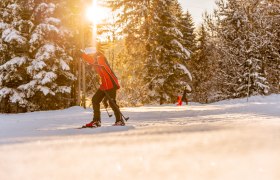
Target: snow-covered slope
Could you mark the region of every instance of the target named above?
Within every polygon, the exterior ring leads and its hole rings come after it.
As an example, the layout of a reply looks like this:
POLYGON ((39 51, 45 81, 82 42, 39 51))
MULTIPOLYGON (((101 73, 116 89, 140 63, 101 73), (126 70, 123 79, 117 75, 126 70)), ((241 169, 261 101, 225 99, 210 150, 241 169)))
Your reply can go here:
POLYGON ((22 114, 0 115, 0 179, 52 179, 162 179, 280 179, 280 95, 272 95, 267 97, 251 97, 248 103, 245 99, 225 101, 208 105, 203 105, 192 103, 188 106, 177 107, 173 105, 159 106, 148 106, 136 108, 128 108, 122 109, 125 115, 130 117, 126 127, 111 127, 114 120, 107 117, 106 112, 102 112, 102 127, 97 129, 74 129, 91 120, 92 113, 90 109, 85 110, 79 107, 75 107, 60 111, 38 112, 22 114))

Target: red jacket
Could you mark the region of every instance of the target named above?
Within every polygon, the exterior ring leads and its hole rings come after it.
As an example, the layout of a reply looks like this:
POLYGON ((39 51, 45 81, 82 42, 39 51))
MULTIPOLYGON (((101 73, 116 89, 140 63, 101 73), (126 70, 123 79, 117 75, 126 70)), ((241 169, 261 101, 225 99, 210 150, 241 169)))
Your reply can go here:
POLYGON ((83 53, 82 56, 83 59, 93 66, 95 70, 99 75, 101 78, 102 83, 100 86, 100 90, 110 90, 114 88, 119 89, 120 87, 118 80, 116 76, 110 67, 104 55, 100 53, 98 53, 95 55, 88 55, 83 53))

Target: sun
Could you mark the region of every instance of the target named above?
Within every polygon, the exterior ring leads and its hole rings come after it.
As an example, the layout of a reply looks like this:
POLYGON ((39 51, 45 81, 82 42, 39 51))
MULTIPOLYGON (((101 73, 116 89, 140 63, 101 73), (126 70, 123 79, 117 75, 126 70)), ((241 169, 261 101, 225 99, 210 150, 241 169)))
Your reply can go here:
POLYGON ((108 19, 110 15, 110 9, 108 8, 103 7, 98 5, 97 0, 93 0, 93 2, 91 6, 86 9, 86 16, 88 20, 95 24, 99 24, 106 19, 108 19))

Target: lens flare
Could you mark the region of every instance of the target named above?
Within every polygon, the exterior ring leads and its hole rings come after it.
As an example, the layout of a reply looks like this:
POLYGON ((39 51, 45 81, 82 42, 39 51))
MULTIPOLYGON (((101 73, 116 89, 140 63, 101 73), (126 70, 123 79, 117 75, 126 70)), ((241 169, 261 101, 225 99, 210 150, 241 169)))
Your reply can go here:
POLYGON ((87 8, 86 12, 86 16, 88 20, 95 24, 99 24, 106 19, 108 19, 110 15, 110 9, 100 6, 98 4, 96 0, 93 0, 93 2, 91 6, 87 8))

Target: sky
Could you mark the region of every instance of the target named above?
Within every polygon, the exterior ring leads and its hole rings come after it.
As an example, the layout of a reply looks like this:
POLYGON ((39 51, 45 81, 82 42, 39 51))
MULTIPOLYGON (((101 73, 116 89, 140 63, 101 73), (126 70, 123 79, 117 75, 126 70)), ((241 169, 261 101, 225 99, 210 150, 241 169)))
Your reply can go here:
POLYGON ((202 15, 204 11, 208 11, 210 12, 214 9, 215 5, 215 0, 179 0, 180 4, 181 3, 184 10, 184 11, 188 10, 191 14, 196 25, 197 27, 201 22, 202 24, 202 15))

